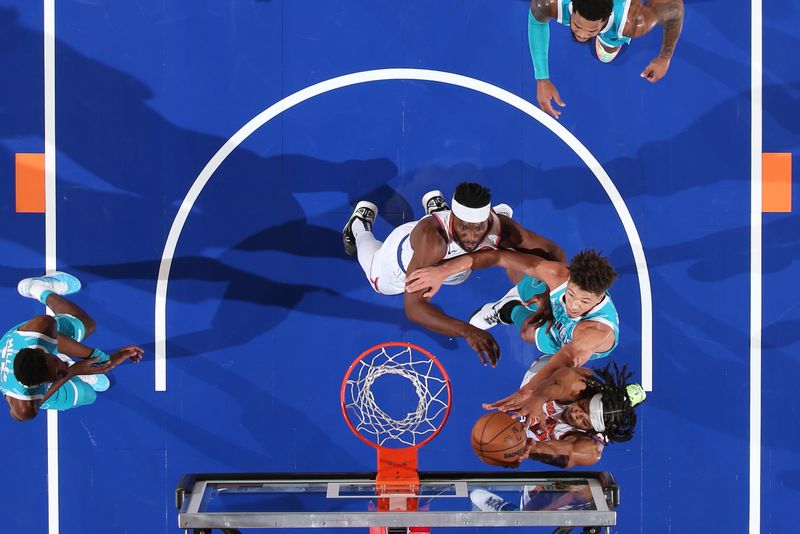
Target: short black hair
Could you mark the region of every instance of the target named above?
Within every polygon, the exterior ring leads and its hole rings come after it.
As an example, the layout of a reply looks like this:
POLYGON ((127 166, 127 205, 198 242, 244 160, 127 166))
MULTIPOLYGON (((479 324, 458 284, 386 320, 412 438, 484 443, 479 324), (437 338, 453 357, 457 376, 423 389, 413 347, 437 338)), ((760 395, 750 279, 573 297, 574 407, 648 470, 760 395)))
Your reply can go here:
POLYGON ((16 355, 14 360, 13 369, 15 378, 22 384, 29 387, 36 386, 47 381, 47 365, 46 356, 43 351, 33 348, 28 347, 20 350, 16 355))
POLYGON ((591 21, 606 20, 610 18, 613 10, 613 0, 572 0, 573 11, 577 12, 584 18, 591 21))
POLYGON ((463 182, 458 185, 455 190, 454 199, 464 206, 471 208, 481 208, 491 203, 491 194, 489 189, 477 183, 463 182))
POLYGON ((568 268, 571 281, 581 289, 596 294, 601 294, 608 290, 616 278, 617 274, 610 264, 608 258, 604 257, 597 251, 593 249, 587 249, 580 252, 573 257, 568 268))

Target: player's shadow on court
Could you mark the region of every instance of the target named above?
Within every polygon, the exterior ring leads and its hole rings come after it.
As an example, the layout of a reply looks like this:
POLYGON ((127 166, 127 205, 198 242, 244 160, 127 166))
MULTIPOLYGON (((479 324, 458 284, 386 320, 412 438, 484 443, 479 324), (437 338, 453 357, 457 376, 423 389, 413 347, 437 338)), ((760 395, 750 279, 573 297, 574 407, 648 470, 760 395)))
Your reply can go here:
MULTIPOLYGON (((172 266, 169 299, 176 304, 217 302, 211 321, 211 328, 173 337, 169 341, 177 349, 169 351, 171 356, 188 356, 217 349, 241 345, 269 331, 284 320, 290 311, 319 316, 360 321, 368 318, 370 322, 394 325, 404 322, 404 315, 400 306, 385 306, 378 303, 366 303, 344 295, 333 289, 313 284, 296 284, 279 281, 228 265, 217 259, 201 257, 175 258, 172 266), (179 348, 187 343, 195 349, 184 351, 179 348), (236 303, 246 303, 256 305, 243 307, 236 303), (368 304, 369 312, 365 317, 364 308, 368 304), (227 337, 228 332, 236 332, 233 336, 227 337)), ((130 280, 140 279, 151 280, 158 269, 158 260, 109 265, 95 265, 85 264, 75 266, 78 271, 92 274, 101 279, 130 280)))
MULTIPOLYGON (((695 239, 660 247, 651 247, 647 249, 646 257, 651 273, 659 267, 679 263, 688 263, 687 272, 689 277, 700 282, 719 282, 750 271, 750 228, 745 226, 711 233, 695 239)), ((793 267, 800 261, 800 235, 796 232, 800 224, 800 217, 787 215, 763 224, 764 239, 762 248, 763 254, 770 259, 762 264, 762 273, 767 274, 780 272, 793 267)), ((609 255, 611 262, 620 273, 632 274, 636 272, 636 267, 631 261, 630 248, 627 244, 617 248, 609 255)))
MULTIPOLYGON (((152 424, 216 462, 226 463, 231 469, 246 472, 257 470, 291 470, 300 463, 310 470, 323 471, 330 468, 331 462, 341 466, 350 465, 354 469, 369 468, 362 457, 350 453, 351 437, 343 424, 331 426, 329 422, 339 420, 340 410, 336 401, 338 384, 329 379, 342 373, 341 361, 333 357, 313 361, 313 372, 309 367, 312 362, 295 355, 299 348, 292 351, 273 346, 241 353, 233 347, 228 361, 220 361, 193 351, 193 337, 170 341, 170 369, 174 376, 189 375, 205 384, 202 390, 203 399, 212 399, 201 409, 177 416, 168 396, 173 394, 171 388, 164 395, 166 402, 160 403, 149 395, 140 395, 128 386, 124 378, 102 398, 120 405, 109 412, 125 409, 147 418, 152 424), (172 359, 175 354, 191 354, 196 357, 189 359, 172 359), (287 450, 287 429, 291 429, 292 450, 287 450), (251 439, 240 439, 239 429, 244 429, 251 439), (289 382, 297 386, 287 388, 289 382)), ((126 331, 132 338, 147 338, 151 332, 128 322, 122 309, 111 318, 115 328, 126 331)), ((145 348, 146 359, 153 351, 145 348)))
MULTIPOLYGON (((711 302, 697 299, 696 293, 684 293, 674 289, 664 277, 653 273, 653 284, 659 288, 659 300, 670 305, 654 308, 654 321, 661 338, 656 348, 654 366, 655 392, 648 397, 646 406, 670 413, 676 418, 690 422, 691 426, 684 427, 648 425, 648 432, 661 446, 672 447, 669 436, 693 434, 699 429, 712 429, 715 433, 736 438, 745 449, 748 441, 747 415, 749 398, 749 325, 745 312, 741 322, 734 323, 719 315, 716 310, 727 305, 742 306, 741 293, 731 295, 731 303, 711 302)), ((763 444, 791 451, 796 450, 795 440, 791 432, 765 432, 762 436, 763 444)), ((784 373, 788 376, 800 376, 800 363, 791 357, 781 358, 784 373)), ((767 327, 766 333, 779 326, 767 327)))
MULTIPOLYGON (((133 228, 141 235, 159 236, 155 239, 129 240, 116 255, 124 260, 139 260, 160 256, 166 233, 181 201, 207 161, 218 151, 228 139, 182 127, 161 115, 151 103, 155 96, 148 85, 120 70, 87 57, 62 40, 56 41, 60 80, 59 89, 59 122, 67 133, 59 138, 60 220, 69 220, 77 226, 90 225, 95 242, 112 243, 120 240, 119 228, 133 228), (85 205, 103 207, 87 211, 85 205), (73 133, 66 125, 81 129, 73 133)), ((396 165, 387 158, 330 162, 300 155, 264 156, 241 146, 227 158, 218 173, 229 177, 229 183, 216 175, 211 183, 222 182, 219 190, 202 194, 188 222, 202 225, 202 211, 212 205, 227 210, 228 218, 251 208, 258 207, 253 226, 264 228, 264 215, 274 215, 269 225, 306 220, 307 210, 300 198, 304 192, 339 191, 345 195, 359 191, 383 202, 397 202, 398 196, 385 184, 398 173, 396 165), (232 202, 245 182, 244 203, 232 202)), ((22 26, 16 10, 0 7, 0 40, 8 50, 20 50, 26 53, 6 55, 8 72, 29 73, 14 83, 0 86, 0 136, 41 138, 40 124, 30 120, 31 95, 41 94, 40 73, 31 69, 41 62, 25 55, 41 50, 42 33, 22 26)), ((278 241, 261 240, 298 254, 334 254, 337 240, 333 230, 327 239, 324 230, 315 228, 317 242, 302 249, 293 235, 280 237, 278 241)), ((225 225, 214 228, 210 224, 203 228, 205 246, 224 246, 231 241, 225 225)), ((69 264, 79 263, 86 252, 75 247, 61 247, 59 261, 69 264)), ((280 92, 266 91, 264 107, 280 97, 280 92)), ((13 155, 3 149, 3 159, 13 160, 13 155)), ((346 220, 351 208, 340 216, 346 220)), ((398 210, 411 212, 407 205, 398 210)))
MULTIPOLYGON (((195 358, 188 366, 176 362, 173 372, 188 373, 207 384, 203 390, 205 398, 213 398, 217 411, 211 410, 179 416, 170 410, 162 408, 148 396, 140 397, 121 384, 103 399, 119 405, 118 409, 130 410, 150 420, 153 424, 213 461, 225 464, 230 469, 243 472, 292 470, 299 462, 310 470, 323 471, 332 464, 363 467, 356 456, 330 438, 331 434, 346 434, 323 428, 324 422, 333 420, 340 415, 339 407, 334 403, 327 408, 308 402, 306 395, 297 395, 286 400, 270 393, 263 386, 268 382, 258 383, 204 358, 195 358), (235 436, 242 428, 252 439, 230 439, 227 435, 235 436), (291 428, 292 449, 287 451, 286 445, 289 434, 282 429, 291 428), (232 409, 230 404, 236 405, 239 409, 232 409)), ((248 364, 244 362, 238 366, 240 370, 248 364)), ((309 381, 299 377, 299 383, 309 381)))

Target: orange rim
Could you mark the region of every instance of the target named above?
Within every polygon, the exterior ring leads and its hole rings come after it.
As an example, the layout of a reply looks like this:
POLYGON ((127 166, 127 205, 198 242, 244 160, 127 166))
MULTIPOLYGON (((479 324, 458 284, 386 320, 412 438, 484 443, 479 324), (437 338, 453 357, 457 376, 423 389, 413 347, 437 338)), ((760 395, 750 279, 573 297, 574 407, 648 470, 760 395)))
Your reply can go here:
POLYGON ((414 344, 405 342, 386 342, 372 347, 361 353, 351 364, 348 368, 343 379, 340 394, 340 402, 343 415, 346 422, 351 431, 363 442, 376 449, 418 449, 432 440, 441 431, 449 416, 451 407, 452 394, 449 376, 443 366, 435 356, 428 351, 414 344), (398 347, 398 346, 412 349, 420 352, 432 360, 441 373, 446 384, 447 394, 447 406, 441 422, 433 433, 420 443, 411 446, 403 447, 384 447, 372 441, 360 434, 352 422, 347 411, 345 398, 346 392, 347 382, 353 370, 359 362, 367 356, 373 354, 377 351, 386 347, 398 347))

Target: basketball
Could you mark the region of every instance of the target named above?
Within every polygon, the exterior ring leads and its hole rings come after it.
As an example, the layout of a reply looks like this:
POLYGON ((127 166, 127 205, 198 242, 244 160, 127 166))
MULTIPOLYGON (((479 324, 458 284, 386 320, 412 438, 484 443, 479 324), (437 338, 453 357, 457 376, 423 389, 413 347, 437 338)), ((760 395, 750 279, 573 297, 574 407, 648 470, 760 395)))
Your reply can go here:
POLYGON ((519 457, 524 452, 527 438, 524 426, 517 418, 506 413, 496 411, 485 414, 477 421, 472 430, 471 443, 473 449, 478 458, 489 465, 504 466, 512 466, 517 465, 519 457))

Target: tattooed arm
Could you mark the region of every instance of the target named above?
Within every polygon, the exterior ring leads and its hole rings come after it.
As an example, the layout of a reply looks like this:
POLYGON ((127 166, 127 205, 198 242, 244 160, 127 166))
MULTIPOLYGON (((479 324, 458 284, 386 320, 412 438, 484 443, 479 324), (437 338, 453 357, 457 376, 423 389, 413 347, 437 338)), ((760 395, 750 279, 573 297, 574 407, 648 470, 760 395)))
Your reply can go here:
POLYGON ((661 49, 659 55, 651 61, 640 75, 648 81, 655 82, 659 80, 665 75, 682 29, 684 14, 684 7, 683 0, 651 0, 645 5, 639 0, 633 0, 625 28, 624 35, 631 37, 638 37, 647 33, 658 25, 663 25, 663 36, 661 49))

